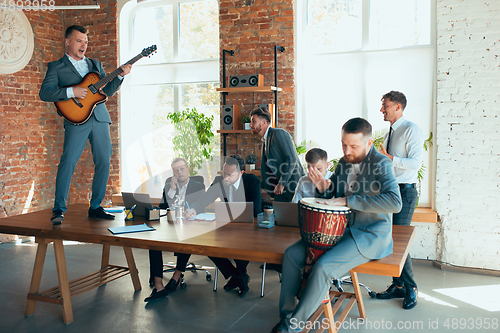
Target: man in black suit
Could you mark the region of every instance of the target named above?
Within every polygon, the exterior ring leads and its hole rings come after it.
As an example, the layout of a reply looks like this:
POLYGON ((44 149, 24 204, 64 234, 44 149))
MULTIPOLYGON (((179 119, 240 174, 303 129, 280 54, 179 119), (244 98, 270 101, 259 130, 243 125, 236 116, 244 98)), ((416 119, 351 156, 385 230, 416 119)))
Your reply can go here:
MULTIPOLYGON (((85 147, 87 139, 90 143, 95 167, 92 188, 92 196, 88 213, 90 218, 114 219, 114 215, 106 213, 100 205, 105 196, 109 173, 112 150, 109 128, 111 120, 104 102, 96 106, 92 115, 88 121, 83 124, 75 125, 65 120, 64 125, 65 131, 63 151, 58 168, 56 180, 55 199, 51 218, 52 224, 60 224, 64 219, 64 214, 67 209, 66 202, 74 169, 85 147)), ((85 53, 88 45, 87 30, 84 26, 72 25, 66 29, 65 36, 66 53, 61 59, 49 63, 46 75, 42 83, 39 95, 42 101, 51 102, 65 101, 74 98, 84 99, 90 89, 80 87, 69 87, 80 83, 86 74, 91 71, 98 72, 101 77, 107 76, 100 61, 86 58, 85 53)), ((130 73, 132 65, 123 65, 121 74, 106 85, 102 90, 108 96, 114 95, 121 85, 124 76, 130 73)))
MULTIPOLYGON (((171 164, 172 171, 174 176, 166 180, 163 192, 162 200, 159 208, 166 209, 172 206, 175 200, 186 208, 186 203, 195 203, 201 195, 205 193, 205 186, 201 183, 189 178, 190 170, 185 158, 175 158, 171 164)), ((150 296, 144 300, 149 301, 163 297, 176 289, 182 278, 190 255, 181 253, 175 253, 177 259, 176 270, 172 278, 165 287, 163 284, 163 260, 161 251, 149 250, 150 268, 150 285, 155 287, 150 296)))
POLYGON ((291 202, 297 185, 300 178, 305 175, 304 169, 300 163, 292 138, 289 133, 282 129, 270 127, 271 121, 271 115, 266 109, 258 108, 251 111, 251 121, 250 126, 253 133, 261 136, 263 141, 262 150, 261 176, 262 178, 262 188, 267 191, 274 201, 283 202, 291 202))
MULTIPOLYGON (((253 202, 254 210, 254 217, 262 211, 261 183, 258 177, 252 174, 248 174, 244 172, 245 162, 239 155, 232 155, 226 158, 223 168, 223 175, 216 177, 213 183, 204 195, 195 203, 193 203, 191 211, 186 213, 186 217, 191 217, 204 210, 206 206, 218 199, 227 202, 253 202)), ((228 258, 208 257, 215 263, 226 279, 230 279, 224 287, 225 290, 240 289, 239 293, 240 297, 244 296, 249 290, 248 284, 250 276, 245 272, 249 262, 244 260, 234 260, 236 268, 228 258)))

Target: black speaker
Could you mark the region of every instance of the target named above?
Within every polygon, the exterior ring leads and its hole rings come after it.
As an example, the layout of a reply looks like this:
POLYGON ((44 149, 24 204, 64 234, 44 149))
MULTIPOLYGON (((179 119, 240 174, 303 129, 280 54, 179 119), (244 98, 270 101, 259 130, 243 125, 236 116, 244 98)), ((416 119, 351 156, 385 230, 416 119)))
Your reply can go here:
POLYGON ((241 106, 239 105, 223 105, 222 107, 222 111, 221 115, 222 119, 222 129, 225 130, 239 130, 241 125, 241 106))
POLYGON ((248 75, 230 76, 229 83, 229 87, 252 87, 263 86, 263 75, 258 74, 260 75, 248 75))

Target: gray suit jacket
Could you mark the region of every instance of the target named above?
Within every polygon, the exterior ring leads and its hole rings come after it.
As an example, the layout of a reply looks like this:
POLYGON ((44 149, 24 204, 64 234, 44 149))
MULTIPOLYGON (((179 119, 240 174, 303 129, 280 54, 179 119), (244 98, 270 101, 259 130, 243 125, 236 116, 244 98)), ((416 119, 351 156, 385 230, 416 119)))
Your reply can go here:
POLYGON ((327 198, 338 197, 347 197, 347 205, 355 214, 354 224, 351 228, 351 233, 361 254, 370 259, 379 259, 391 254, 393 250, 392 235, 392 214, 401 211, 402 201, 398 184, 395 179, 391 160, 377 151, 373 146, 361 164, 359 173, 356 179, 356 186, 351 193, 347 192, 347 177, 351 169, 351 164, 345 162, 344 158, 340 160, 334 173, 330 179, 332 183, 329 189, 324 194, 316 193, 321 197, 327 198))
MULTIPOLYGON (((39 95, 42 101, 53 102, 68 100, 66 91, 66 87, 80 83, 83 78, 65 55, 58 60, 49 63, 46 75, 42 83, 39 95)), ((98 121, 112 123, 107 109, 104 103, 98 104, 94 110, 94 115, 98 121)), ((117 77, 107 84, 102 90, 107 96, 113 96, 119 88, 122 82, 122 80, 117 77)), ((102 79, 106 74, 100 61, 96 60, 91 61, 89 58, 86 58, 90 72, 98 72, 102 79)))
POLYGON ((288 132, 280 128, 271 128, 270 126, 265 143, 265 150, 262 151, 262 162, 267 161, 267 163, 263 163, 261 167, 262 188, 269 192, 274 191, 275 184, 268 178, 272 173, 278 182, 285 187, 284 193, 287 192, 293 194, 300 178, 305 175, 304 169, 300 163, 292 138, 288 132))

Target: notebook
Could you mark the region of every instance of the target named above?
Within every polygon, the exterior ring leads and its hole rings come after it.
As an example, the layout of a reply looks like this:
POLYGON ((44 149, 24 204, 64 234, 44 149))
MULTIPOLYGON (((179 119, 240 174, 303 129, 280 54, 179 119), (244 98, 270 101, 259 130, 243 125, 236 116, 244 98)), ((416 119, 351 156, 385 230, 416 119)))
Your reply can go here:
POLYGON ((245 223, 251 223, 254 221, 253 208, 253 202, 233 202, 229 203, 225 202, 215 202, 214 206, 216 221, 226 223, 230 222, 245 223))
POLYGON ((137 232, 147 231, 151 231, 155 230, 155 229, 149 226, 144 223, 145 224, 139 225, 132 225, 120 227, 111 227, 107 229, 114 234, 130 233, 137 232))
POLYGON ((275 216, 275 220, 276 224, 282 226, 286 226, 299 227, 299 222, 298 205, 297 203, 283 202, 276 202, 276 200, 273 204, 273 212, 275 216))
POLYGON ((131 209, 135 204, 136 206, 133 212, 134 216, 146 216, 146 209, 153 210, 153 206, 149 194, 145 193, 140 193, 122 192, 122 198, 126 209, 131 209))

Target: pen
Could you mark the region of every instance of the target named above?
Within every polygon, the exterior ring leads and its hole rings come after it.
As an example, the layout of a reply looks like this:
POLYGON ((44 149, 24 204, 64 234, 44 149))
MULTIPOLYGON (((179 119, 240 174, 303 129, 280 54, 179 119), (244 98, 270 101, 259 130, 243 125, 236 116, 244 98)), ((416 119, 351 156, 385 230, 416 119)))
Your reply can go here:
POLYGON ((188 209, 189 212, 191 213, 190 207, 187 201, 186 200, 186 205, 188 209))
POLYGON ((131 208, 130 211, 131 209, 131 211, 135 209, 136 205, 135 203, 131 208))

